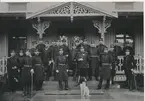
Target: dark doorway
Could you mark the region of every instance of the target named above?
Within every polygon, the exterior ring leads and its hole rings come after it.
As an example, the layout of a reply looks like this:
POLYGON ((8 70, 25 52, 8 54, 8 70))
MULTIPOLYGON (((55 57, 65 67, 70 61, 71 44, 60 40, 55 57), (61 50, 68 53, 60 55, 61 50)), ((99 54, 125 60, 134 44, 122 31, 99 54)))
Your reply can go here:
POLYGON ((22 29, 16 29, 18 28, 14 29, 14 28, 10 30, 8 37, 8 43, 9 41, 8 46, 8 53, 10 56, 10 51, 13 50, 15 50, 17 52, 21 49, 25 50, 27 47, 27 38, 26 31, 22 29))

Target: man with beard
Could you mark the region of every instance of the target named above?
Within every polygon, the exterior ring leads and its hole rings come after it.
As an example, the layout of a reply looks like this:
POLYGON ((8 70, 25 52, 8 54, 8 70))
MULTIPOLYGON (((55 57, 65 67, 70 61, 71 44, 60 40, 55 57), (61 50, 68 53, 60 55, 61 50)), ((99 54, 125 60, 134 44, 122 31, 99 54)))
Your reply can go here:
POLYGON ((44 71, 43 67, 43 63, 40 56, 40 53, 37 48, 35 51, 35 56, 33 56, 32 63, 33 63, 34 71, 34 78, 36 89, 37 90, 41 90, 44 78, 43 69, 44 71))
POLYGON ((10 91, 11 93, 12 91, 12 93, 16 91, 18 86, 18 81, 19 83, 18 78, 19 74, 18 76, 19 72, 17 71, 19 71, 18 66, 18 60, 16 56, 16 54, 14 50, 13 49, 10 53, 11 57, 10 55, 10 58, 8 58, 7 63, 8 79, 9 86, 10 88, 9 87, 10 91))

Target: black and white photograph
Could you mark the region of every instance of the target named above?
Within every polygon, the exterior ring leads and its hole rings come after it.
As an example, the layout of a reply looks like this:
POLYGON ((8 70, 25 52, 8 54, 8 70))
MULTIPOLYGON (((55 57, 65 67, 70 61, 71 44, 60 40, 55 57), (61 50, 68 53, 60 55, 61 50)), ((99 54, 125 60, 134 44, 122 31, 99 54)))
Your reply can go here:
POLYGON ((42 2, 42 0, 33 2, 27 0, 25 1, 0 0, 0 101, 144 101, 144 1, 102 1, 70 1, 53 1, 53 0, 42 2))

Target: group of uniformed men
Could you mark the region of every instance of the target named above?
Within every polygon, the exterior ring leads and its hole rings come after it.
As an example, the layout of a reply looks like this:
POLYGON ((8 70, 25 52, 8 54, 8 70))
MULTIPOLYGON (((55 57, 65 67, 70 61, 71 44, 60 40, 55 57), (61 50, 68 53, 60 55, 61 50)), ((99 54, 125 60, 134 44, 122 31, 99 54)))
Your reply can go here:
POLYGON ((73 71, 73 75, 74 79, 81 77, 85 77, 89 80, 92 80, 92 76, 94 76, 99 82, 97 89, 101 89, 103 80, 107 81, 105 88, 107 89, 109 88, 110 80, 112 81, 112 84, 114 84, 114 78, 116 71, 116 67, 118 63, 118 61, 117 56, 122 55, 124 55, 124 58, 122 70, 124 70, 127 78, 127 81, 126 81, 131 91, 133 89, 132 82, 132 74, 133 70, 135 67, 135 62, 133 57, 134 53, 133 52, 133 48, 128 45, 128 42, 123 49, 120 47, 117 40, 115 40, 115 44, 110 46, 109 51, 107 47, 107 46, 104 45, 102 39, 99 40, 99 45, 93 44, 89 45, 86 39, 81 39, 80 38, 79 43, 75 43, 72 45, 72 49, 69 49, 67 43, 66 45, 66 40, 62 40, 57 42, 52 42, 52 45, 48 47, 44 45, 42 40, 41 40, 35 49, 25 50, 20 50, 18 54, 13 50, 11 52, 7 62, 8 76, 9 85, 11 92, 17 91, 16 90, 18 86, 24 91, 24 95, 30 95, 32 87, 33 85, 36 90, 41 90, 42 86, 44 80, 49 80, 49 76, 54 76, 54 80, 58 80, 59 88, 61 90, 65 89, 66 90, 70 89, 69 88, 68 83, 68 75, 71 69, 73 71), (65 85, 64 87, 63 85, 63 81, 65 85))

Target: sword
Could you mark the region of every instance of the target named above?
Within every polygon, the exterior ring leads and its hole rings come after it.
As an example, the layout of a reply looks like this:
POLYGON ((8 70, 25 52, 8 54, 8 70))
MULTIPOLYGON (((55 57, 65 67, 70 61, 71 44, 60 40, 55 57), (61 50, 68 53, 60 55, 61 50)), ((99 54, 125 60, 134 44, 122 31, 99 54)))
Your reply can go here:
POLYGON ((31 98, 33 94, 33 73, 31 73, 31 98))

